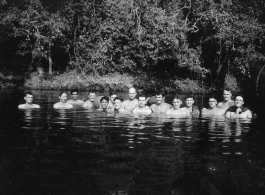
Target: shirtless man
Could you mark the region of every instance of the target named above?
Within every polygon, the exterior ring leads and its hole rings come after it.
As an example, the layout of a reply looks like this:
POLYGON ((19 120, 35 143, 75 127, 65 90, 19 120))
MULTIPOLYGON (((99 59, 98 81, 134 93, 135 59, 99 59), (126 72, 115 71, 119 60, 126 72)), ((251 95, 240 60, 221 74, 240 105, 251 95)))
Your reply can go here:
POLYGON ((33 94, 30 92, 26 92, 25 95, 24 99, 26 102, 25 104, 21 104, 17 107, 20 109, 29 109, 36 108, 40 108, 40 106, 36 104, 31 103, 33 102, 33 94))
POLYGON ((108 104, 109 106, 109 98, 105 96, 103 96, 100 100, 100 109, 99 110, 103 111, 101 112, 105 112, 109 111, 108 104))
POLYGON ((222 109, 226 111, 226 110, 232 106, 234 106, 234 102, 235 101, 231 100, 232 94, 230 90, 228 89, 224 89, 223 94, 224 101, 223 102, 219 102, 217 105, 217 107, 222 109))
POLYGON ((202 115, 224 115, 225 111, 224 109, 218 108, 216 107, 217 103, 217 101, 215 97, 210 97, 209 100, 209 107, 208 109, 204 108, 202 110, 202 115))
POLYGON ((95 91, 90 91, 88 97, 90 99, 86 101, 82 106, 87 109, 90 109, 94 107, 94 104, 93 104, 96 97, 96 95, 95 91))
POLYGON ((155 97, 156 99, 156 103, 151 105, 150 107, 153 112, 156 113, 154 112, 159 113, 164 113, 168 110, 172 108, 172 105, 169 104, 164 102, 165 96, 164 92, 162 91, 157 91, 155 97))
POLYGON ((69 109, 73 108, 73 105, 66 102, 67 100, 67 93, 65 92, 61 92, 59 95, 60 102, 59 100, 59 102, 54 104, 53 107, 53 108, 58 109, 69 109))
POLYGON ((83 105, 84 103, 85 102, 79 99, 78 98, 78 93, 79 93, 77 89, 73 89, 75 90, 71 90, 71 93, 72 99, 67 101, 67 103, 74 105, 83 105))
POLYGON ((185 113, 188 114, 199 115, 200 113, 199 109, 195 106, 193 105, 194 103, 194 98, 192 96, 188 96, 187 98, 186 96, 186 102, 185 100, 186 106, 182 108, 181 107, 181 111, 187 112, 185 113))
POLYGON ((137 99, 135 99, 136 95, 137 95, 136 90, 135 88, 130 88, 129 91, 129 100, 125 100, 122 104, 126 110, 128 110, 130 113, 138 104, 139 103, 137 99))
POLYGON ((110 109, 114 109, 114 100, 117 96, 117 93, 112 91, 111 91, 109 95, 110 98, 108 99, 110 100, 109 103, 108 108, 110 109))
POLYGON ((181 99, 177 96, 175 96, 172 102, 173 106, 173 107, 166 111, 165 114, 168 115, 184 115, 187 113, 185 112, 184 111, 180 109, 180 106, 182 103, 181 99))
POLYGON ((248 108, 244 107, 243 106, 244 103, 243 98, 242 96, 238 95, 235 100, 235 105, 229 108, 228 109, 225 114, 226 117, 231 118, 252 118, 252 114, 250 110, 248 108))
POLYGON ((146 105, 146 100, 147 102, 146 96, 143 94, 141 94, 137 97, 139 97, 139 102, 138 106, 135 107, 132 111, 132 113, 137 114, 151 114, 152 112, 152 111, 149 106, 146 105))
POLYGON ((126 112, 126 111, 123 106, 122 103, 122 102, 121 98, 117 97, 114 99, 114 111, 117 113, 122 113, 126 112))

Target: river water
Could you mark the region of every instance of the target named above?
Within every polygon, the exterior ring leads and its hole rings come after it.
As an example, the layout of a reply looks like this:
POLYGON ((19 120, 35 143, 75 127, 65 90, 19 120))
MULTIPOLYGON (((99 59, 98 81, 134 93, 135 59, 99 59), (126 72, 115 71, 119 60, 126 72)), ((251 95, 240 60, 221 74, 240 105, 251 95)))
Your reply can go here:
MULTIPOLYGON (((80 108, 69 110, 54 110, 52 106, 58 99, 59 91, 34 91, 34 102, 41 105, 41 109, 23 111, 17 109, 17 105, 23 102, 23 92, 14 90, 1 90, 0 99, 0 194, 93 194, 97 195, 106 194, 114 195, 149 194, 153 195, 208 194, 265 194, 265 132, 262 120, 226 119, 222 117, 205 118, 201 117, 172 118, 161 115, 140 116, 134 115, 116 115, 90 111, 80 108)), ((207 104, 207 96, 197 95, 194 101, 201 107, 207 104)), ((82 92, 79 98, 86 99, 88 93, 82 92)), ((173 96, 169 96, 166 101, 170 102, 173 96)), ((126 99, 127 94, 119 94, 126 99)))

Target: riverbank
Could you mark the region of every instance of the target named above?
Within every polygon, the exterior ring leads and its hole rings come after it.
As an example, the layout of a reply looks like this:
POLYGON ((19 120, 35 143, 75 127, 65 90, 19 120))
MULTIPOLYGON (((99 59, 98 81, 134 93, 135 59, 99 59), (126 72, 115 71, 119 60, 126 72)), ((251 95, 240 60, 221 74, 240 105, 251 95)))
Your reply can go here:
POLYGON ((132 76, 128 74, 118 74, 118 73, 101 76, 87 75, 79 73, 75 71, 70 71, 65 73, 51 76, 46 74, 39 74, 38 72, 34 72, 25 76, 5 76, 2 74, 0 74, 0 84, 1 88, 18 88, 25 89, 58 90, 70 90, 76 88, 80 90, 84 90, 93 89, 97 91, 107 91, 111 90, 120 91, 127 91, 129 87, 135 86, 142 89, 147 92, 153 92, 157 89, 164 88, 167 92, 172 93, 209 93, 212 91, 208 87, 202 85, 201 81, 187 79, 181 80, 167 81, 163 81, 143 75, 138 77, 132 76))

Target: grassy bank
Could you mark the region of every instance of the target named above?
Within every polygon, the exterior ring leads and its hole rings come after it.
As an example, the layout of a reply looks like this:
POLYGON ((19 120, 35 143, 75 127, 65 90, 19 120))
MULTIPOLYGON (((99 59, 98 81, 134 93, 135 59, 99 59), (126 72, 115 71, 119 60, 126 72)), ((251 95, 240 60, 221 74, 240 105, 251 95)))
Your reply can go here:
POLYGON ((183 80, 166 81, 160 80, 143 75, 137 77, 126 74, 112 74, 103 76, 85 75, 80 74, 75 71, 70 71, 65 73, 57 75, 50 76, 45 74, 40 74, 37 72, 31 73, 24 81, 20 82, 12 82, 12 79, 8 80, 11 82, 0 83, 2 88, 13 87, 21 87, 27 89, 40 89, 63 90, 68 90, 76 88, 83 90, 94 89, 98 91, 107 91, 111 90, 122 91, 127 91, 129 87, 135 86, 141 88, 147 92, 153 92, 157 89, 164 88, 168 92, 177 93, 207 93, 211 91, 205 86, 201 86, 199 81, 187 79, 183 80))

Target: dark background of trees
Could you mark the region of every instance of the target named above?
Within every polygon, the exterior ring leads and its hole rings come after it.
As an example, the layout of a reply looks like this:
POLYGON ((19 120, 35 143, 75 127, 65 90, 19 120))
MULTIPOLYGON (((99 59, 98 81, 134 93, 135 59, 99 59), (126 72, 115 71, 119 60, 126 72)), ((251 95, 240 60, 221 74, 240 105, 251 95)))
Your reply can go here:
MULTIPOLYGON (((111 73, 128 73, 134 75, 143 74, 151 78, 172 82, 177 79, 186 79, 203 80, 210 87, 218 87, 226 85, 228 77, 235 77, 239 85, 247 91, 256 88, 258 74, 264 63, 264 39, 265 5, 264 0, 114 0, 0 0, 0 67, 3 74, 19 75, 35 71, 43 71, 51 75, 58 74, 75 69, 86 74, 103 75, 111 73)), ((261 88, 262 83, 262 73, 258 84, 261 88)))

